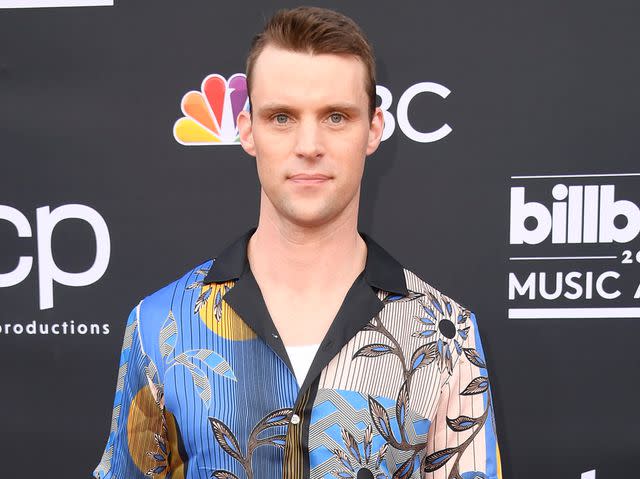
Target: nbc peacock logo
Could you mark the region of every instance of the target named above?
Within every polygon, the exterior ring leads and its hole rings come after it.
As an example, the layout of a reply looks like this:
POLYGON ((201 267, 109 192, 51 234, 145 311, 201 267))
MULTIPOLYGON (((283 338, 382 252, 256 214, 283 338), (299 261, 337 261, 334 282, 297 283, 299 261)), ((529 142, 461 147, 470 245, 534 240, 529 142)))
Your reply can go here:
POLYGON ((202 82, 200 91, 190 91, 183 96, 181 103, 181 110, 185 116, 176 121, 173 128, 174 138, 181 144, 187 146, 220 145, 230 145, 239 144, 239 135, 237 125, 237 117, 240 111, 249 109, 246 76, 241 73, 233 74, 228 80, 218 74, 208 75, 202 82))

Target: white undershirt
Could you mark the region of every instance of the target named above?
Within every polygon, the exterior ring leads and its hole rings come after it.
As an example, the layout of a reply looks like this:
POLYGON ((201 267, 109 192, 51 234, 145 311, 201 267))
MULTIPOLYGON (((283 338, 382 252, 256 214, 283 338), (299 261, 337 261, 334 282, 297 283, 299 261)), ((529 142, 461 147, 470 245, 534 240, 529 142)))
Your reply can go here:
POLYGON ((311 345, 291 346, 285 346, 295 374, 299 386, 301 386, 306 376, 316 354, 320 344, 309 344, 311 345))

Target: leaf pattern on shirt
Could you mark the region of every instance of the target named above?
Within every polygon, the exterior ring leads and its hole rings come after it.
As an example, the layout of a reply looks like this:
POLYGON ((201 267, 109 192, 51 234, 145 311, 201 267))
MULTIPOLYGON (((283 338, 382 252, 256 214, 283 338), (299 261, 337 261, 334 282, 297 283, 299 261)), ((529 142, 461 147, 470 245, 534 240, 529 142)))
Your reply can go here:
MULTIPOLYGON (((145 452, 146 456, 150 457, 153 465, 145 471, 145 475, 152 477, 158 476, 165 477, 168 471, 169 463, 169 452, 166 439, 168 436, 168 428, 165 414, 164 413, 164 402, 162 397, 154 396, 155 407, 162 411, 161 418, 161 434, 154 432, 153 435, 155 450, 145 452)), ((152 386, 152 377, 147 376, 152 386)))
MULTIPOLYGON (((146 455, 152 458, 155 463, 154 466, 147 470, 145 474, 148 476, 153 476, 161 474, 168 468, 168 452, 165 439, 160 435, 154 432, 154 441, 158 449, 155 451, 147 451, 146 455)), ((166 424, 163 420, 163 430, 166 435, 166 424)))
POLYGON ((162 357, 167 358, 174 351, 178 334, 176 321, 172 311, 169 311, 168 315, 163 324, 160 330, 159 339, 159 349, 162 357))
POLYGON ((236 381, 237 379, 229 363, 220 355, 211 349, 192 349, 176 354, 176 346, 178 342, 179 331, 174 313, 170 310, 159 332, 159 349, 166 366, 165 374, 171 368, 179 365, 187 368, 199 396, 208 408, 211 402, 212 394, 212 388, 206 370, 210 371, 227 379, 236 381))
POLYGON ((362 446, 348 430, 343 427, 341 429, 341 435, 344 445, 345 450, 336 448, 333 452, 336 459, 341 469, 335 469, 330 473, 337 479, 355 479, 362 476, 359 472, 363 470, 370 472, 372 477, 376 479, 388 479, 387 475, 380 467, 387 449, 387 443, 383 444, 374 456, 372 453, 373 429, 370 423, 366 428, 363 435, 362 446))
MULTIPOLYGON (((208 417, 216 441, 225 453, 240 463, 245 473, 247 479, 253 479, 254 475, 252 460, 254 452, 258 447, 265 446, 272 446, 284 449, 286 437, 284 434, 274 434, 259 438, 258 436, 262 433, 274 427, 278 427, 287 426, 293 412, 292 408, 283 408, 271 412, 262 418, 253 428, 249 436, 246 447, 246 454, 243 454, 238 441, 230 428, 223 422, 216 418, 208 417)), ((225 470, 216 470, 212 472, 211 476, 218 479, 228 479, 232 478, 239 479, 236 475, 229 471, 225 470)))
MULTIPOLYGON (((373 343, 365 345, 353 354, 352 359, 361 358, 375 358, 391 354, 398 358, 404 379, 399 389, 395 405, 395 421, 397 421, 400 438, 394 434, 389 416, 385 408, 374 397, 369 396, 369 411, 372 422, 387 444, 397 450, 411 452, 410 457, 395 471, 393 479, 409 478, 415 471, 416 461, 426 449, 427 442, 410 443, 406 431, 412 379, 415 373, 422 368, 435 364, 440 371, 452 375, 455 362, 463 353, 470 363, 480 368, 486 368, 485 362, 474 348, 464 348, 470 328, 469 321, 471 312, 460 306, 457 314, 451 300, 441 293, 437 295, 429 291, 423 293, 410 291, 407 296, 400 296, 390 293, 383 298, 383 302, 387 303, 395 301, 417 301, 426 315, 414 317, 424 329, 415 331, 412 336, 421 339, 437 338, 421 345, 409 355, 405 355, 398 341, 385 326, 379 315, 375 316, 363 330, 377 332, 387 339, 389 343, 373 343)), ((427 474, 437 470, 453 459, 448 479, 462 479, 459 469, 460 458, 473 439, 485 425, 489 410, 488 405, 483 414, 476 418, 462 415, 456 418, 447 418, 447 427, 455 432, 472 431, 469 438, 456 447, 446 448, 424 456, 420 462, 420 477, 425 478, 427 474)), ((483 375, 473 379, 460 394, 469 396, 487 392, 489 387, 488 378, 483 375)), ((345 475, 333 474, 337 477, 352 477, 345 475)))

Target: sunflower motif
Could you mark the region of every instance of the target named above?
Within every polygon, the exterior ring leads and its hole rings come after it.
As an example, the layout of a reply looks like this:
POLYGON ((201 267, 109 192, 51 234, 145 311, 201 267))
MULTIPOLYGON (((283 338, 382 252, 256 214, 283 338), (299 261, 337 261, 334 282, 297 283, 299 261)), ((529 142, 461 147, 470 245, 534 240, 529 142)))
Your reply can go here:
POLYGON ((375 461, 373 460, 372 451, 373 429, 371 425, 368 425, 364 433, 362 449, 351 433, 344 428, 341 428, 342 436, 343 441, 348 454, 341 449, 335 449, 334 454, 343 469, 332 471, 333 476, 338 479, 388 479, 387 475, 380 467, 388 447, 388 443, 384 443, 377 452, 375 461))
POLYGON ((461 309, 456 318, 451 301, 443 294, 440 301, 434 294, 428 292, 429 303, 425 304, 423 300, 417 299, 426 313, 425 317, 415 316, 418 321, 429 329, 414 332, 412 336, 420 338, 429 338, 439 333, 440 337, 436 340, 438 363, 441 372, 446 368, 450 375, 453 371, 453 352, 450 345, 453 344, 455 352, 459 357, 463 351, 462 344, 466 341, 470 327, 467 323, 471 313, 465 309, 461 309))

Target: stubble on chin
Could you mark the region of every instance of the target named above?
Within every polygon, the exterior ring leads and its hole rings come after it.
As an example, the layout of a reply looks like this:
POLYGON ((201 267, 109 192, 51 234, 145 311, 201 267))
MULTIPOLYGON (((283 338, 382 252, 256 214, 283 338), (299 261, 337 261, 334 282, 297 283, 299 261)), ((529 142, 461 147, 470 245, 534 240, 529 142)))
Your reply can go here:
POLYGON ((293 223, 309 227, 322 225, 328 222, 336 216, 338 205, 329 198, 315 199, 312 201, 306 201, 290 197, 282 197, 279 202, 279 210, 293 223))

